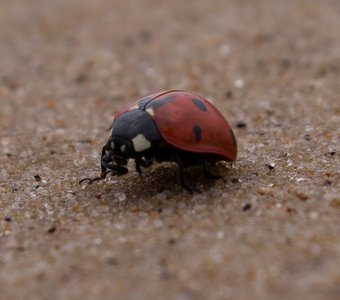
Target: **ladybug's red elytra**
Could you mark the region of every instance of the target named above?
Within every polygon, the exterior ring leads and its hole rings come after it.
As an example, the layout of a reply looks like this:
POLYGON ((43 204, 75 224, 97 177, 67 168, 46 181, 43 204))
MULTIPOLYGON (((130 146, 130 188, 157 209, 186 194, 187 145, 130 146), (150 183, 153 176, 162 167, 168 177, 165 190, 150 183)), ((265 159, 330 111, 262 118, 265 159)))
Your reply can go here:
POLYGON ((81 179, 80 183, 87 180, 91 183, 105 178, 107 174, 122 175, 128 173, 127 165, 128 159, 134 159, 136 170, 140 175, 143 169, 150 166, 155 162, 176 162, 178 166, 179 181, 182 186, 188 190, 192 190, 184 182, 183 168, 200 164, 203 168, 203 176, 210 178, 222 178, 208 173, 209 167, 214 165, 219 161, 235 161, 237 156, 237 145, 235 136, 230 126, 224 117, 209 101, 193 93, 177 90, 171 90, 151 95, 140 99, 127 106, 126 108, 116 115, 111 126, 111 134, 107 142, 102 148, 101 161, 101 173, 99 177, 81 179))

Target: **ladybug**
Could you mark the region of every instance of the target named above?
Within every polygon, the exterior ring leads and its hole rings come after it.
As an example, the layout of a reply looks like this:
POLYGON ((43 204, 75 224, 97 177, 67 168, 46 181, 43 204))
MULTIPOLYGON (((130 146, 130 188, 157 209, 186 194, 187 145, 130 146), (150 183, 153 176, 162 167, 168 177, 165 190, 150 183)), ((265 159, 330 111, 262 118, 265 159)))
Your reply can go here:
POLYGON ((235 136, 229 124, 223 116, 209 101, 193 93, 177 90, 170 90, 151 95, 140 99, 129 105, 115 116, 111 127, 111 133, 107 143, 103 146, 101 156, 101 173, 99 177, 81 179, 80 183, 88 180, 89 184, 106 178, 107 174, 122 175, 128 173, 127 164, 129 159, 134 159, 136 171, 141 175, 142 169, 150 166, 155 162, 176 162, 178 166, 179 183, 189 191, 193 190, 186 185, 184 181, 183 169, 190 166, 201 165, 203 169, 203 175, 208 178, 217 179, 222 177, 209 173, 209 168, 219 161, 235 161, 237 156, 237 144, 235 136))

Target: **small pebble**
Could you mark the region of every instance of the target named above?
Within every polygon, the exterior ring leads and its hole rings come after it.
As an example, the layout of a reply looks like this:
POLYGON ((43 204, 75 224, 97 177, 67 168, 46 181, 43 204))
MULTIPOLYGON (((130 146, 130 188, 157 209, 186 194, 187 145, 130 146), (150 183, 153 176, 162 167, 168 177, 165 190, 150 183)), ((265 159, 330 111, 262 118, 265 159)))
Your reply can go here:
POLYGON ((331 200, 330 205, 335 208, 340 208, 340 198, 336 198, 336 199, 331 200))
POLYGON ((228 99, 229 99, 233 98, 233 94, 232 91, 228 91, 225 93, 225 97, 228 99))
POLYGON ((252 205, 249 203, 244 203, 242 206, 243 211, 246 211, 251 209, 252 205))
POLYGON ((326 152, 325 155, 325 156, 329 157, 333 157, 336 153, 335 151, 328 151, 330 152, 326 152))
POLYGON ((296 195, 301 201, 307 201, 309 199, 308 195, 305 194, 300 192, 297 192, 296 195))
POLYGON ((177 241, 173 238, 170 238, 168 241, 169 246, 170 245, 174 245, 176 242, 177 241))
POLYGON ((240 179, 236 178, 234 178, 230 181, 232 181, 232 183, 236 184, 234 183, 239 183, 240 181, 240 179))
POLYGON ((287 207, 287 209, 286 209, 288 213, 292 214, 293 213, 297 213, 297 210, 295 208, 287 207))
POLYGON ((310 141, 311 139, 311 135, 310 134, 306 134, 304 137, 304 138, 306 141, 310 141))
POLYGON ((234 81, 234 84, 236 88, 241 89, 245 86, 245 82, 241 79, 238 79, 234 81))
POLYGON ((37 174, 38 175, 34 175, 34 177, 37 182, 41 182, 42 180, 41 176, 37 174))
POLYGON ((236 127, 239 128, 246 128, 247 126, 247 125, 244 121, 240 121, 236 123, 236 127))
POLYGON ((125 194, 123 193, 115 193, 115 198, 120 202, 122 202, 126 200, 127 198, 125 194))
POLYGON ((53 234, 56 230, 57 229, 56 225, 52 225, 48 230, 47 232, 50 234, 53 234))
POLYGON ((311 212, 309 215, 312 220, 313 218, 313 220, 318 218, 319 216, 320 215, 316 212, 311 212))
POLYGON ((269 163, 265 165, 270 169, 268 170, 273 170, 275 168, 275 164, 273 163, 269 163))

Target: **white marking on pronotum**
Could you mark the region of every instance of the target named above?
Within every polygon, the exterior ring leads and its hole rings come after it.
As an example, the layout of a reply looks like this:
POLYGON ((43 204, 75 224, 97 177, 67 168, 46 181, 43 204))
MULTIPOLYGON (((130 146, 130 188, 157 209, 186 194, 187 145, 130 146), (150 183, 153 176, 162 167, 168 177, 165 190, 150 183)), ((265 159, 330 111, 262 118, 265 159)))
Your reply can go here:
POLYGON ((124 152, 126 148, 125 144, 122 144, 120 148, 121 152, 124 152))
POLYGON ((136 152, 140 152, 145 150, 151 147, 151 142, 145 138, 146 137, 142 134, 137 134, 132 140, 133 146, 136 152))
POLYGON ((114 142, 110 142, 112 143, 110 145, 112 150, 114 150, 115 146, 114 142))
POLYGON ((139 109, 138 104, 136 104, 134 105, 127 110, 131 111, 130 110, 138 109, 138 107, 139 109))
POLYGON ((148 108, 147 110, 146 108, 146 111, 149 115, 154 116, 154 110, 152 108, 148 108))

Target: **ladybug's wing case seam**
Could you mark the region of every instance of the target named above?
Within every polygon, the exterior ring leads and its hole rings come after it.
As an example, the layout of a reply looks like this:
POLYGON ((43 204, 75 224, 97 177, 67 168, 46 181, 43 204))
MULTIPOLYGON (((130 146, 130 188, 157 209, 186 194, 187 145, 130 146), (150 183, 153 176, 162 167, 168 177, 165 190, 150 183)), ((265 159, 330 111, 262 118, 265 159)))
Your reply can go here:
MULTIPOLYGON (((113 122, 123 114, 128 111, 134 109, 140 109, 145 110, 145 106, 151 101, 164 95, 168 93, 177 92, 182 92, 179 90, 168 90, 162 92, 156 93, 146 97, 140 98, 128 104, 126 108, 116 114, 115 114, 113 122)), ((112 126, 111 124, 110 128, 111 130, 111 126, 112 126)))

